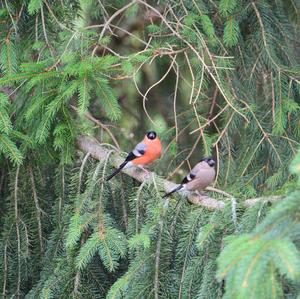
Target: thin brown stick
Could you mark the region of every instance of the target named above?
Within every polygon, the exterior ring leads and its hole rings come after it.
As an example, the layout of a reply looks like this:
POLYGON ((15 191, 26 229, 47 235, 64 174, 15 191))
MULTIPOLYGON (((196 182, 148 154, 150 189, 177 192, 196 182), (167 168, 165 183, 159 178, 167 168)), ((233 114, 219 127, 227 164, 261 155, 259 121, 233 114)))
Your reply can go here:
POLYGON ((175 66, 176 79, 174 95, 173 104, 174 119, 175 125, 175 137, 176 143, 178 140, 178 125, 176 109, 176 103, 178 90, 179 78, 179 66, 175 61, 176 68, 175 66))
POLYGON ((207 126, 210 125, 211 122, 215 122, 213 121, 215 120, 230 106, 226 104, 213 118, 209 120, 202 126, 201 127, 194 130, 189 133, 190 134, 192 134, 198 131, 198 130, 202 130, 203 129, 207 126))
POLYGON ((20 298, 20 294, 21 276, 21 244, 19 226, 19 220, 18 201, 18 186, 19 172, 20 168, 21 167, 17 166, 15 178, 14 195, 14 207, 15 213, 14 218, 15 216, 15 221, 17 240, 17 258, 18 262, 17 278, 16 297, 16 298, 20 298))
POLYGON ((276 202, 280 200, 282 200, 283 197, 281 196, 269 196, 267 197, 262 197, 250 199, 248 199, 244 202, 244 206, 246 207, 250 207, 256 204, 263 202, 272 202, 270 203, 276 202))
POLYGON ((156 125, 154 121, 152 119, 147 111, 146 106, 146 101, 148 93, 156 86, 162 82, 167 76, 171 70, 174 64, 175 64, 176 58, 176 54, 173 58, 171 63, 169 67, 163 76, 156 82, 149 87, 143 96, 143 100, 142 98, 143 104, 143 108, 147 116, 151 122, 155 125, 156 125))
POLYGON ((248 118, 236 108, 228 98, 221 85, 218 77, 218 73, 217 72, 215 76, 210 68, 205 62, 204 57, 201 57, 198 51, 194 48, 192 44, 183 37, 181 36, 179 32, 176 31, 159 11, 155 8, 146 2, 141 0, 137 0, 135 1, 143 5, 144 5, 154 11, 162 20, 171 31, 177 37, 185 43, 194 53, 197 57, 200 62, 204 65, 205 69, 210 76, 213 80, 218 88, 224 99, 231 108, 242 117, 244 118, 247 123, 249 122, 248 118))
POLYGON ((58 19, 55 15, 47 1, 47 0, 42 1, 44 2, 48 10, 55 21, 59 26, 60 28, 65 29, 69 31, 73 32, 73 30, 69 28, 58 20, 58 19))
POLYGON ((104 35, 105 32, 108 28, 111 22, 120 14, 126 10, 131 6, 137 2, 135 1, 133 1, 124 6, 120 9, 115 12, 105 23, 99 37, 99 40, 101 40, 104 35))
POLYGON ((45 69, 46 71, 50 71, 54 68, 58 68, 57 67, 60 63, 62 58, 66 52, 68 48, 71 43, 71 41, 75 38, 76 34, 75 32, 71 37, 66 45, 66 46, 61 55, 60 56, 53 65, 45 69))
POLYGON ((140 230, 139 228, 140 218, 140 195, 144 186, 145 183, 143 181, 142 183, 138 189, 136 197, 136 207, 135 214, 136 212, 135 223, 135 233, 138 234, 140 230))
POLYGON ((271 71, 270 78, 271 85, 272 97, 272 119, 274 125, 275 122, 275 91, 274 87, 273 78, 272 72, 271 71))
POLYGON ((41 5, 41 17, 43 32, 45 40, 46 43, 48 47, 52 57, 54 58, 54 54, 53 49, 50 43, 49 42, 46 29, 45 22, 44 14, 43 5, 41 5))
POLYGON ((1 194, 4 182, 5 175, 4 172, 1 172, 0 185, 0 194, 1 194))
POLYGON ((262 38, 265 49, 269 57, 272 62, 277 68, 279 70, 280 70, 280 66, 275 62, 269 50, 269 48, 266 37, 264 26, 259 10, 258 10, 254 1, 252 1, 251 4, 254 10, 259 22, 261 30, 262 38))
POLYGON ((233 111, 227 123, 219 136, 217 140, 214 144, 213 146, 216 146, 220 141, 223 137, 227 130, 229 126, 229 125, 231 122, 235 113, 234 111, 233 111))
POLYGON ((7 240, 5 243, 4 249, 4 253, 3 256, 4 254, 3 269, 3 286, 2 295, 4 299, 6 296, 7 277, 8 271, 7 253, 8 242, 7 240))
POLYGON ((204 130, 200 128, 202 127, 197 110, 195 104, 196 103, 191 104, 193 105, 193 110, 195 115, 196 121, 197 119, 198 126, 200 129, 200 134, 202 138, 204 147, 205 155, 207 155, 209 150, 207 144, 205 137, 204 130))
POLYGON ((188 161, 188 160, 191 156, 196 148, 196 147, 198 144, 202 136, 200 133, 196 140, 191 150, 184 160, 179 164, 176 168, 169 176, 169 177, 173 176, 186 161, 188 161))
POLYGON ((219 89, 215 88, 213 96, 212 101, 211 107, 209 112, 208 119, 210 119, 213 113, 214 108, 216 103, 216 99, 218 94, 218 90, 219 89))
POLYGON ((162 218, 159 222, 159 229, 158 238, 156 246, 155 262, 155 266, 154 283, 154 295, 155 299, 159 299, 159 272, 160 256, 161 244, 163 229, 164 224, 164 220, 162 218))
POLYGON ((121 188, 121 201, 123 217, 123 220, 126 231, 128 227, 128 216, 126 204, 124 192, 124 187, 123 176, 124 175, 120 174, 121 188))
POLYGON ((64 166, 61 166, 61 187, 62 185, 61 196, 59 197, 58 214, 58 220, 59 224, 61 223, 62 209, 64 200, 65 188, 65 181, 64 166))
POLYGON ((41 218, 41 211, 37 194, 33 172, 31 165, 30 164, 28 168, 29 170, 29 174, 31 182, 32 191, 33 193, 33 197, 35 205, 36 211, 36 215, 38 227, 38 231, 40 247, 40 252, 42 256, 44 252, 43 243, 42 225, 41 218))
MULTIPOLYGON (((86 118, 98 125, 104 130, 107 132, 107 133, 111 138, 118 150, 120 147, 116 139, 110 130, 107 125, 103 124, 100 120, 95 118, 91 113, 87 111, 84 115, 86 118)), ((79 113, 77 107, 70 105, 70 107, 78 113, 79 113)))
POLYGON ((198 216, 193 223, 193 224, 190 230, 189 231, 189 236, 188 243, 185 249, 186 251, 181 273, 180 283, 178 295, 178 299, 181 299, 182 297, 182 290, 186 272, 186 270, 189 258, 189 255, 192 244, 194 244, 194 232, 198 223, 198 219, 200 214, 199 212, 198 216))
MULTIPOLYGON (((80 271, 77 271, 75 276, 74 283, 73 294, 75 298, 78 296, 78 290, 80 286, 81 275, 80 271)), ((87 238, 88 235, 85 231, 84 233, 81 237, 80 242, 81 247, 85 242, 87 238)))
MULTIPOLYGON (((162 211, 159 222, 159 232, 157 238, 156 248, 155 259, 155 266, 154 285, 154 291, 155 299, 159 299, 159 278, 160 258, 161 246, 163 230, 165 221, 165 217, 167 210, 169 202, 169 201, 168 197, 162 205, 162 211)), ((159 190, 158 189, 154 177, 153 173, 151 176, 153 179, 154 187, 157 193, 158 194, 159 194, 159 190)))
POLYGON ((82 177, 84 169, 85 166, 87 162, 89 157, 91 156, 89 155, 91 154, 87 153, 82 161, 79 174, 78 187, 77 195, 78 194, 80 194, 81 188, 82 177))
POLYGON ((251 113, 257 124, 264 136, 264 137, 269 143, 273 149, 281 165, 282 165, 282 161, 280 156, 278 152, 275 147, 275 146, 269 137, 271 135, 266 132, 265 131, 262 126, 260 122, 255 114, 249 105, 244 101, 240 99, 241 102, 248 108, 251 113))
POLYGON ((192 80, 192 84, 190 97, 189 104, 193 103, 192 102, 195 86, 195 79, 193 71, 191 65, 188 55, 185 51, 184 53, 185 57, 188 64, 189 70, 191 74, 192 80))

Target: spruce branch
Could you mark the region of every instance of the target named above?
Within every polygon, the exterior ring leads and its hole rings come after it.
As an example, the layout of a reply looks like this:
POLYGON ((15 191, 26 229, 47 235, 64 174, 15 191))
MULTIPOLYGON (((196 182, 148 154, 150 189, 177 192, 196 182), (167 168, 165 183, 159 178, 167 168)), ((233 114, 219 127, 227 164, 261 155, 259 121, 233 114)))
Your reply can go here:
MULTIPOLYGON (((88 136, 79 136, 76 142, 77 148, 81 151, 85 153, 89 153, 91 157, 100 161, 105 160, 109 154, 109 150, 108 150, 95 139, 88 136)), ((199 195, 191 192, 188 196, 188 201, 195 205, 202 206, 206 208, 211 210, 220 209, 225 207, 225 202, 211 197, 207 195, 199 195)), ((246 200, 243 205, 246 207, 250 207, 260 202, 275 202, 283 198, 280 196, 266 196, 246 200)), ((131 177, 142 183, 147 179, 148 176, 149 175, 137 168, 133 167, 122 171, 131 177)), ((124 160, 121 156, 117 154, 111 155, 111 161, 110 161, 113 166, 118 167, 124 160)), ((169 192, 178 186, 178 185, 174 183, 167 180, 163 180, 164 191, 169 192)), ((215 192, 221 194, 226 197, 232 199, 233 197, 229 194, 221 190, 209 186, 206 190, 215 192)))

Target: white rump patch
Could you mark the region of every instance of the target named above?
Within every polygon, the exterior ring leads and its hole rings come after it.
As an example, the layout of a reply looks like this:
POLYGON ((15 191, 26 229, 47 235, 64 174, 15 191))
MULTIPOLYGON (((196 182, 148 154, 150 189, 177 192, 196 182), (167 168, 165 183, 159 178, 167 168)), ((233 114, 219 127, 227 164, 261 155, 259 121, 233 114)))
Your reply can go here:
POLYGON ((191 175, 192 174, 188 174, 187 176, 187 180, 190 181, 192 180, 191 175))
POLYGON ((132 167, 133 165, 131 161, 130 161, 122 168, 125 169, 132 167))

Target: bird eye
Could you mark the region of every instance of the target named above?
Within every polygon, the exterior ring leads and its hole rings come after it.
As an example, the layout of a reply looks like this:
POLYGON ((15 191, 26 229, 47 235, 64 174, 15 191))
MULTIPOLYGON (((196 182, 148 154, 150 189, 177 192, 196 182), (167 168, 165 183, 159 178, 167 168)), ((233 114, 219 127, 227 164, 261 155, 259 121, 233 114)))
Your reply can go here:
POLYGON ((152 140, 156 138, 156 132, 152 131, 151 131, 147 133, 147 137, 152 140))
POLYGON ((210 159, 206 162, 210 165, 209 166, 213 167, 215 165, 215 161, 212 159, 210 159))

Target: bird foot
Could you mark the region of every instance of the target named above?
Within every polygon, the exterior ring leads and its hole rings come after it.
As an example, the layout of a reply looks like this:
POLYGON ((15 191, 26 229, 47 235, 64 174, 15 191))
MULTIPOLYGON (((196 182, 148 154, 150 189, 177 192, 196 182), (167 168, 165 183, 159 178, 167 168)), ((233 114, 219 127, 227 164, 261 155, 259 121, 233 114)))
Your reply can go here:
POLYGON ((206 194, 202 192, 197 190, 196 193, 198 196, 204 196, 206 194))
POLYGON ((145 168, 144 167, 139 165, 138 168, 142 170, 148 174, 150 174, 150 171, 145 168))

